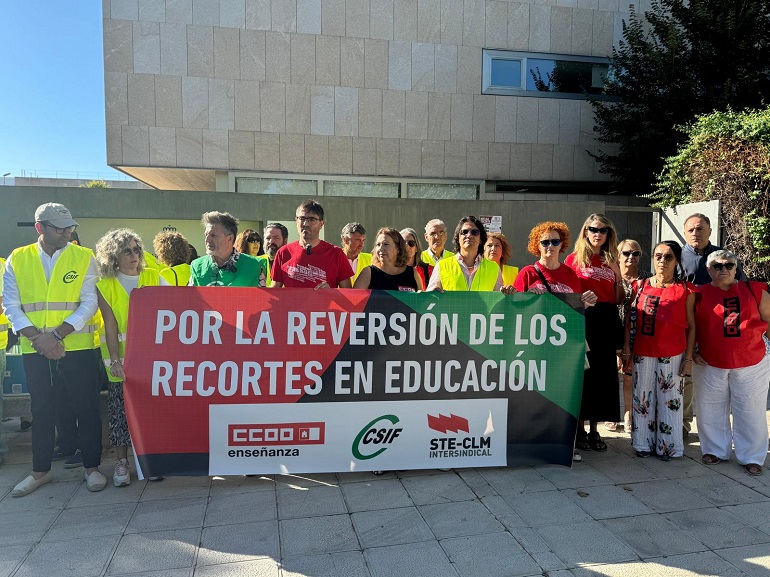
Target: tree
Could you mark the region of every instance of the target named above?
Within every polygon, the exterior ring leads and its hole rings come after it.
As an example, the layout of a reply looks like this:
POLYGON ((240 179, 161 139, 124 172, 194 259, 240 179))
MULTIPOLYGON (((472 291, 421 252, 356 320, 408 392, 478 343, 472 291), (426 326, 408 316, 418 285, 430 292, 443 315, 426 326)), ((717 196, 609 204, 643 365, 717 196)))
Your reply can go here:
POLYGON ((638 194, 649 192, 656 176, 663 167, 663 158, 673 155, 686 136, 675 127, 691 123, 697 115, 730 108, 736 111, 762 106, 764 99, 770 97, 770 0, 653 0, 651 9, 639 17, 632 7, 629 21, 623 23, 623 38, 611 54, 605 94, 616 97, 616 103, 592 99, 599 142, 618 144, 618 153, 599 152, 595 156, 602 171, 621 181, 638 194))
POLYGON ((88 182, 80 185, 79 187, 84 188, 110 188, 109 184, 104 180, 92 180, 88 182))
POLYGON ((677 154, 666 159, 664 170, 658 178, 654 197, 657 206, 668 207, 683 203, 719 199, 721 217, 725 225, 726 245, 741 259, 748 278, 770 280, 770 107, 761 110, 717 112, 699 117, 685 132, 686 141, 677 154))

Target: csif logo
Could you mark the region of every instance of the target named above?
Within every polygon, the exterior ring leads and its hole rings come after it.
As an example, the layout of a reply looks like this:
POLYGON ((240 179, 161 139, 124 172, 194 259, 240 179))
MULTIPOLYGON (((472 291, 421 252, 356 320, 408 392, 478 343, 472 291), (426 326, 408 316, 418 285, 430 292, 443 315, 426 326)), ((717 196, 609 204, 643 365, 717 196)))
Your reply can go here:
POLYGON ((401 433, 404 429, 395 426, 400 420, 394 415, 387 414, 374 419, 362 428, 357 435, 352 446, 352 452, 355 458, 361 460, 367 460, 376 457, 385 451, 401 433), (369 448, 382 447, 369 454, 369 448))
POLYGON ((79 276, 77 272, 73 270, 71 270, 64 274, 62 278, 63 282, 67 284, 69 284, 75 281, 78 277, 79 276))

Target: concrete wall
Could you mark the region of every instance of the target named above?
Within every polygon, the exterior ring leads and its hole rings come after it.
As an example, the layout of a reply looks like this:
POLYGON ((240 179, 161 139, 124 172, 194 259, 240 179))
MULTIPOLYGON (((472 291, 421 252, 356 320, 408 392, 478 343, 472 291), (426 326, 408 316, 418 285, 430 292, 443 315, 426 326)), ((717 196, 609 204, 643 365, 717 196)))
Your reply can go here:
POLYGON ((609 55, 631 4, 639 8, 639 1, 597 0, 535 0, 520 2, 492 0, 186 0, 164 1, 103 0, 107 162, 111 165, 249 170, 298 173, 553 181, 606 179, 585 151, 596 149, 591 106, 583 100, 481 95, 482 48, 595 56, 609 55))
MULTIPOLYGON (((34 242, 37 237, 33 227, 16 224, 33 221, 35 208, 46 202, 62 202, 83 225, 81 235, 85 244, 91 246, 106 230, 119 226, 136 226, 147 242, 165 225, 177 226, 202 253, 202 235, 199 223, 201 213, 211 210, 229 211, 243 221, 243 226, 275 220, 292 222, 297 205, 304 199, 277 195, 255 195, 221 192, 214 192, 16 187, 5 187, 3 209, 0 213, 0 255, 8 255, 13 248, 34 242)), ((422 233, 426 222, 432 218, 442 218, 452 233, 460 217, 469 214, 502 216, 502 229, 514 247, 511 264, 519 266, 533 262, 533 257, 526 252, 527 234, 536 223, 546 220, 566 221, 573 232, 578 231, 589 213, 605 211, 615 220, 620 237, 635 236, 645 247, 650 243, 651 217, 647 213, 623 212, 624 205, 608 206, 607 201, 629 204, 629 199, 595 196, 577 197, 540 195, 541 197, 504 201, 395 200, 369 198, 352 200, 342 197, 319 197, 326 213, 325 239, 339 245, 339 233, 346 223, 354 220, 362 223, 368 230, 367 250, 371 249, 376 231, 380 226, 411 227, 422 233)), ((290 228, 292 238, 296 238, 296 229, 290 228)))

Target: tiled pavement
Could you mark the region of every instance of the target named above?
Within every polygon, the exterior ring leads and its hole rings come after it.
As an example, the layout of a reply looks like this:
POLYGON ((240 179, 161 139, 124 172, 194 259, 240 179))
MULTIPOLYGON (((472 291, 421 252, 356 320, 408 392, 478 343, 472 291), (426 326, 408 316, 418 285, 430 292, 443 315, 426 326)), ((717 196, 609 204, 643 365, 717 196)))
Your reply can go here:
MULTIPOLYGON (((83 469, 64 470, 60 462, 54 465, 55 481, 24 498, 10 498, 10 489, 31 469, 30 433, 12 433, 19 421, 11 419, 2 423, 2 432, 11 449, 0 469, 0 577, 77 577, 130 575, 134 577, 427 577, 596 576, 659 577, 699 575, 770 576, 770 471, 757 478, 748 477, 734 461, 710 467, 701 464, 697 439, 689 445, 684 458, 668 462, 636 458, 624 434, 605 434, 611 449, 605 454, 586 452, 572 470, 554 466, 513 469, 477 469, 388 473, 378 478, 368 473, 291 476, 169 478, 159 483, 134 482, 128 487, 89 494, 82 479, 83 469)), ((110 479, 114 457, 108 454, 103 469, 110 479)))

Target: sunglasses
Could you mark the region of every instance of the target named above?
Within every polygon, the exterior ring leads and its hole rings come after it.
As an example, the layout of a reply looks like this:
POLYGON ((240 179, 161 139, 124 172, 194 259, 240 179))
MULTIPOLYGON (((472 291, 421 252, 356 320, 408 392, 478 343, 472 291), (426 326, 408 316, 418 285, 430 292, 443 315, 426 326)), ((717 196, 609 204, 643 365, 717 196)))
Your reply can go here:
POLYGON ((588 226, 587 229, 590 232, 596 234, 608 234, 608 233, 610 229, 609 227, 596 228, 594 227, 588 226))
POLYGON ((662 260, 667 262, 669 261, 673 261, 675 258, 673 254, 662 254, 658 253, 654 255, 654 259, 657 261, 661 261, 662 260))
POLYGON ((121 254, 125 256, 130 256, 133 254, 137 255, 141 255, 143 253, 143 249, 141 247, 137 246, 132 249, 133 248, 126 248, 121 251, 121 254))
POLYGON ((408 247, 414 247, 417 245, 416 241, 412 240, 407 240, 405 241, 408 247))
POLYGON ((640 251, 636 250, 632 251, 621 251, 621 254, 626 257, 640 257, 641 253, 640 251))
POLYGON ((469 235, 469 234, 473 236, 479 236, 480 234, 480 230, 478 229, 463 229, 461 230, 460 231, 460 235, 465 236, 469 235))
POLYGON ((249 237, 245 240, 249 243, 254 243, 259 242, 258 238, 256 237, 249 237))
POLYGON ((733 270, 737 264, 732 262, 726 263, 713 262, 711 266, 717 271, 721 271, 723 268, 729 270, 733 270))
POLYGON ((555 247, 559 246, 562 242, 562 240, 560 239, 545 239, 547 240, 542 240, 540 241, 540 245, 544 247, 554 246, 555 247))

